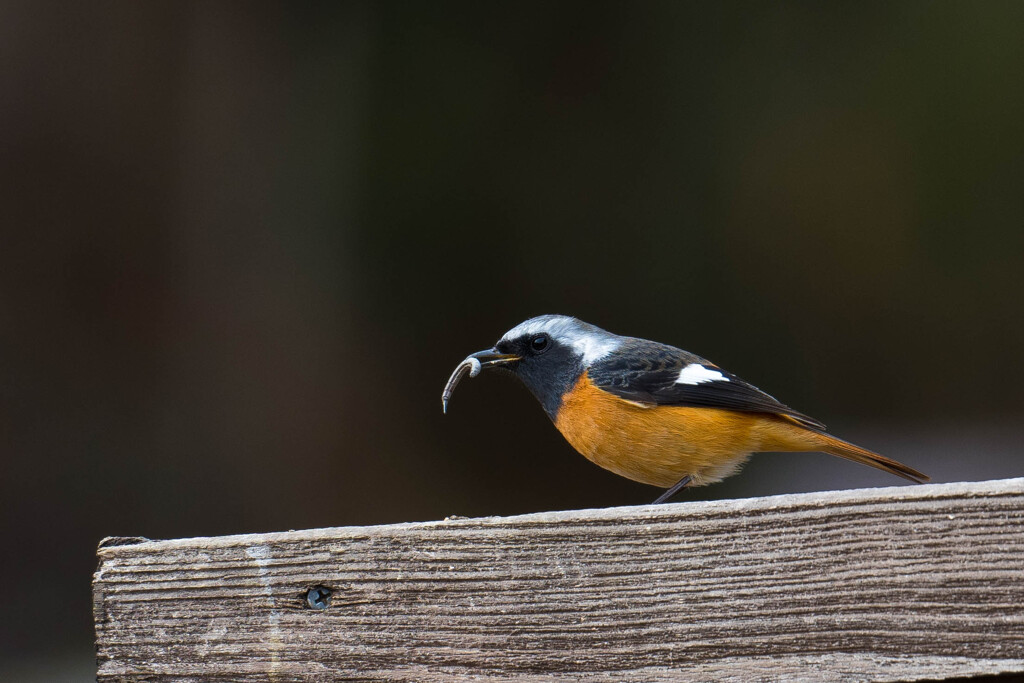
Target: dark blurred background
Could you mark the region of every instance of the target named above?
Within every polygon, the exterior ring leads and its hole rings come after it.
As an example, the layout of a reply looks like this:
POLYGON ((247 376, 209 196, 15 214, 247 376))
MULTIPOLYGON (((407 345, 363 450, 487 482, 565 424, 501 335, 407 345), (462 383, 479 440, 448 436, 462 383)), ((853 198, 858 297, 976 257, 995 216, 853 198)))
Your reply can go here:
MULTIPOLYGON (((1021 475, 1024 428, 1024 2, 683 3, 626 4, 46 2, 0 2, 0 494, 4 545, 0 680, 87 680, 93 675, 90 585, 96 543, 105 535, 180 537, 647 503, 659 492, 602 471, 569 448, 525 390, 498 376, 464 382, 442 417, 439 392, 456 363, 526 317, 551 312, 575 315, 613 331, 665 341, 709 357, 853 441, 903 460, 945 482, 1021 475)), ((902 483, 884 474, 816 454, 757 456, 739 477, 684 496, 717 498, 902 483)))

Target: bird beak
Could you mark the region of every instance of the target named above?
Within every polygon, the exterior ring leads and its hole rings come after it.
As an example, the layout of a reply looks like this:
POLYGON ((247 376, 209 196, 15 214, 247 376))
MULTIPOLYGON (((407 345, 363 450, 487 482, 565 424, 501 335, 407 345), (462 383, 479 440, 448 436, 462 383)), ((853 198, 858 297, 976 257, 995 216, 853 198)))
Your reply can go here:
POLYGON ((520 356, 513 354, 504 354, 492 349, 488 349, 471 354, 458 365, 447 382, 442 395, 442 408, 446 414, 447 404, 456 386, 468 371, 470 377, 475 377, 484 368, 493 367, 520 360, 520 356))
POLYGON ((480 363, 481 367, 488 367, 507 363, 519 360, 522 358, 515 354, 504 354, 499 352, 494 349, 488 349, 471 354, 467 359, 474 358, 480 363))

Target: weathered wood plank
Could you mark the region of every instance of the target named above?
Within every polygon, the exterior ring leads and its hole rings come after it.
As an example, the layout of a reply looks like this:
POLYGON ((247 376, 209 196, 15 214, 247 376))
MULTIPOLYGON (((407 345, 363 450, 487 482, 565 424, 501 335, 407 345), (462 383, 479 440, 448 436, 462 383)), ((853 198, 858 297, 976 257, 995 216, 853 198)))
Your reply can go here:
POLYGON ((750 681, 809 676, 817 680, 920 680, 1024 670, 1024 479, 845 491, 734 500, 270 534, 101 545, 93 587, 100 681, 324 681, 350 678, 389 680, 538 680, 750 681), (319 585, 332 590, 327 609, 310 609, 306 590, 319 585))

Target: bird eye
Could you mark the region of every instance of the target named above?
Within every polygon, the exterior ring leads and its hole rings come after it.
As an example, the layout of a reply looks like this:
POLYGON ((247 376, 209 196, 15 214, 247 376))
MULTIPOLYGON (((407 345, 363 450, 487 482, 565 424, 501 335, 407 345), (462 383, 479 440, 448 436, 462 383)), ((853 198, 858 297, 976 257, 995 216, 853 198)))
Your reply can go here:
POLYGON ((530 343, 532 350, 538 353, 545 351, 549 345, 549 339, 547 335, 540 334, 533 337, 530 343))

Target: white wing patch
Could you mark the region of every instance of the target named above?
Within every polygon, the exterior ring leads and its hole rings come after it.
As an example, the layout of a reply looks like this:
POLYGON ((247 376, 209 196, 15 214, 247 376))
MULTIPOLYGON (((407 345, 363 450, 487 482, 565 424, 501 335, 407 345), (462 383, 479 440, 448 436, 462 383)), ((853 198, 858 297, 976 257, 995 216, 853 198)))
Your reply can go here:
POLYGON ((719 381, 730 381, 720 371, 710 369, 700 364, 689 364, 681 370, 677 379, 676 383, 692 385, 698 385, 706 382, 719 381))

